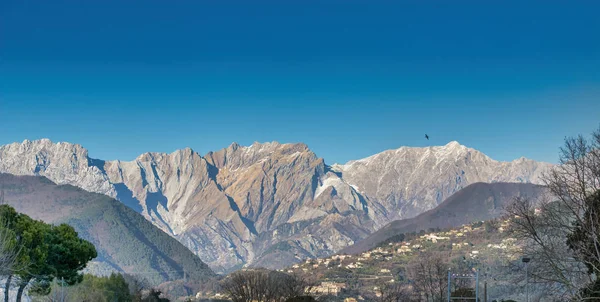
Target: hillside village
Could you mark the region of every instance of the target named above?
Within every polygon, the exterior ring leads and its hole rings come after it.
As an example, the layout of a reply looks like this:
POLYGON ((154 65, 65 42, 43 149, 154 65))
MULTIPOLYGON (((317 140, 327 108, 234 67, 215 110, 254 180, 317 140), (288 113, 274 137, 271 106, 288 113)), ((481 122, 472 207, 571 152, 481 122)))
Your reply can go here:
POLYGON ((448 230, 406 235, 407 240, 399 242, 387 242, 372 250, 356 255, 346 255, 342 254, 320 259, 310 259, 283 270, 286 273, 315 276, 317 285, 311 290, 316 294, 333 296, 338 301, 364 300, 363 294, 377 294, 378 286, 384 282, 392 283, 399 282, 410 284, 411 282, 407 269, 420 258, 435 254, 441 255, 451 263, 451 270, 457 274, 474 267, 480 270, 481 279, 480 286, 487 282, 489 300, 515 298, 506 294, 513 291, 506 291, 506 287, 519 287, 520 278, 518 270, 514 276, 505 274, 511 268, 519 265, 520 258, 519 247, 515 238, 511 238, 506 231, 509 220, 480 222, 448 230))
MULTIPOLYGON (((302 276, 313 281, 314 286, 310 290, 313 295, 327 301, 369 301, 369 296, 378 296, 380 287, 386 283, 400 283, 412 287, 410 267, 432 255, 438 255, 448 262, 452 273, 465 274, 474 268, 480 270, 480 290, 487 283, 488 301, 519 299, 524 287, 524 277, 520 261, 521 256, 519 245, 516 239, 511 237, 508 232, 509 220, 494 220, 490 221, 482 221, 447 230, 435 230, 405 235, 405 240, 399 241, 394 240, 397 236, 373 249, 356 255, 338 254, 326 258, 308 259, 279 271, 293 275, 302 276)), ((197 293, 196 298, 210 298, 217 299, 225 297, 223 293, 207 291, 197 293)))

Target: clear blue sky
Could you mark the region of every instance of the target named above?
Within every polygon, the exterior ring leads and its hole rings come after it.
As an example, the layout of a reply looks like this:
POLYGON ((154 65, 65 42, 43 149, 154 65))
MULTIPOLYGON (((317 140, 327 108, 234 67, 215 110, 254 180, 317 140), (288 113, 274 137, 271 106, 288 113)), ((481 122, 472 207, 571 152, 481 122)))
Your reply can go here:
POLYGON ((566 135, 587 134, 600 125, 600 1, 499 1, 492 5, 487 1, 72 1, 48 1, 0 0, 0 144, 46 137, 56 141, 77 142, 90 150, 91 157, 129 160, 146 151, 170 152, 188 146, 201 153, 222 148, 234 141, 246 146, 254 141, 304 142, 329 163, 358 159, 388 149, 403 146, 441 145, 453 140, 482 151, 498 160, 511 160, 522 156, 556 163, 558 148, 566 135))

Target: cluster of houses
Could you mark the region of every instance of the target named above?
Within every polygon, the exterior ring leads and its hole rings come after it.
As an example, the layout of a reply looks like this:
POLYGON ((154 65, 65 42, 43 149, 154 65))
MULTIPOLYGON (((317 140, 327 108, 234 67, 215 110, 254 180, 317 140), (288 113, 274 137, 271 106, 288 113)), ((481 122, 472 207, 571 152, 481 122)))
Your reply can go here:
MULTIPOLYGON (((419 252, 425 249, 424 244, 436 244, 441 242, 456 241, 451 243, 452 250, 458 250, 465 253, 465 255, 475 259, 482 251, 473 249, 474 245, 468 240, 470 233, 483 228, 482 223, 479 226, 465 225, 460 228, 454 229, 448 231, 425 234, 417 238, 411 242, 389 243, 388 246, 379 247, 356 256, 348 255, 336 255, 323 259, 311 259, 302 264, 295 265, 287 272, 294 272, 295 269, 301 269, 307 271, 321 267, 328 269, 332 269, 337 266, 352 269, 363 268, 366 262, 381 260, 392 260, 394 256, 419 252), (334 262, 336 265, 329 265, 334 262)), ((506 250, 514 246, 514 239, 509 238, 502 240, 501 244, 488 244, 488 248, 492 248, 506 250)), ((498 230, 502 233, 508 226, 509 220, 500 222, 498 230)))
POLYGON ((346 284, 344 283, 340 283, 325 281, 326 282, 321 282, 321 284, 317 286, 311 288, 310 292, 313 294, 320 295, 330 295, 337 296, 342 290, 346 288, 346 284))
MULTIPOLYGON (((313 259, 308 259, 304 262, 294 265, 287 269, 279 271, 291 273, 296 273, 300 272, 309 273, 319 270, 324 271, 340 268, 355 270, 368 268, 374 278, 390 278, 389 282, 395 282, 392 271, 384 265, 373 272, 373 268, 378 267, 377 263, 388 263, 396 257, 406 256, 428 250, 438 244, 445 242, 446 246, 451 246, 451 250, 462 254, 472 259, 476 259, 487 252, 494 251, 507 254, 517 248, 516 238, 504 238, 499 242, 495 242, 484 245, 476 245, 472 243, 472 233, 476 231, 481 232, 484 227, 482 223, 470 225, 465 225, 459 228, 446 231, 426 234, 420 236, 413 240, 387 244, 357 255, 350 255, 338 254, 327 258, 313 259)), ((311 293, 319 295, 330 295, 337 296, 346 288, 347 284, 324 279, 319 285, 312 287, 311 293)), ((509 221, 501 221, 497 228, 500 233, 504 232, 508 227, 509 221)), ((349 298, 344 302, 356 302, 355 298, 349 298)))

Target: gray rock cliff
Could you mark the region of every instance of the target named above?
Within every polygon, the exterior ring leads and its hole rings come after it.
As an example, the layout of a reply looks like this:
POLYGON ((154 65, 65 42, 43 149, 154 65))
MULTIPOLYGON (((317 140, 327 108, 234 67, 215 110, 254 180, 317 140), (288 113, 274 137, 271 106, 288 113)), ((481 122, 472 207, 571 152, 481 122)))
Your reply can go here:
POLYGON ((475 182, 513 182, 540 183, 540 177, 551 165, 526 159, 504 162, 495 161, 478 151, 453 142, 444 146, 421 148, 404 147, 387 151, 342 165, 329 166, 304 144, 256 143, 250 146, 240 146, 235 143, 224 149, 202 156, 188 148, 170 153, 144 153, 131 162, 90 159, 87 150, 76 144, 56 143, 44 139, 0 146, 0 172, 18 175, 42 175, 59 184, 71 184, 92 192, 101 193, 118 199, 188 247, 217 272, 225 272, 245 266, 256 265, 276 268, 307 257, 324 256, 338 251, 365 237, 392 220, 412 217, 433 208, 455 192, 475 182))

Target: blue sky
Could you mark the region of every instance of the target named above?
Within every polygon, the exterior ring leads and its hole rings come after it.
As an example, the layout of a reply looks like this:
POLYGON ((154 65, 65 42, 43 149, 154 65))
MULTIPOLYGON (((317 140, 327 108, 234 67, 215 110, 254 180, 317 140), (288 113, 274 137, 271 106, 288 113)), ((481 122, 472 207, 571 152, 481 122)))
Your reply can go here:
POLYGON ((0 144, 46 137, 56 141, 76 142, 89 149, 93 158, 129 160, 146 151, 169 152, 189 146, 202 154, 225 147, 234 141, 246 146, 256 141, 304 142, 329 163, 356 159, 399 146, 443 145, 453 140, 482 151, 498 160, 511 160, 522 156, 554 163, 564 136, 589 133, 600 125, 600 22, 598 1, 504 1, 494 4, 480 1, 286 1, 7 1, 0 3, 0 144))

